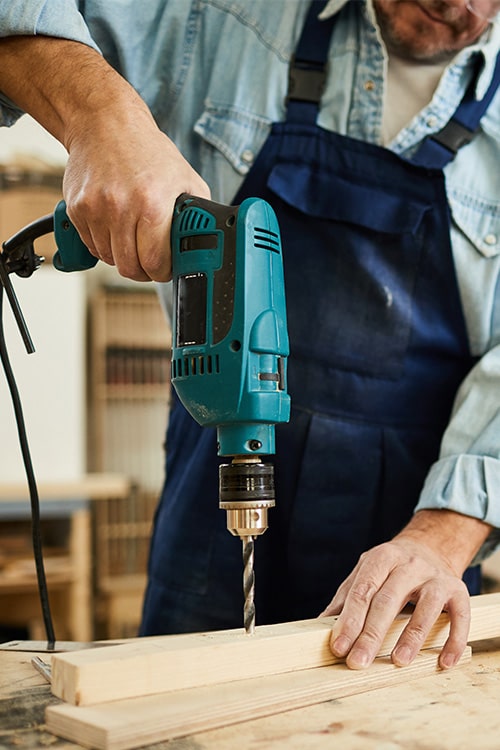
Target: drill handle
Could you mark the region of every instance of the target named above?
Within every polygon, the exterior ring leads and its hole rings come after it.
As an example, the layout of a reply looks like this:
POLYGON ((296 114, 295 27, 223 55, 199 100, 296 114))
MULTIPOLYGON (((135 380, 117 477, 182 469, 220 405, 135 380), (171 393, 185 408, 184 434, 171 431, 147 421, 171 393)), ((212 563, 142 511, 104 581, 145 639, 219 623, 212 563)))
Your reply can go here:
MULTIPOLYGON (((92 255, 81 239, 76 229, 67 215, 65 201, 61 200, 57 205, 54 214, 54 232, 57 249, 53 259, 53 265, 58 271, 69 272, 85 270, 95 267, 99 259, 92 255)), ((175 211, 178 212, 183 204, 195 200, 208 205, 218 205, 207 201, 203 201, 187 194, 183 194, 177 199, 175 211)))
POLYGON ((65 201, 61 200, 57 205, 54 214, 54 232, 57 249, 53 259, 53 265, 58 271, 68 272, 86 270, 95 266, 98 261, 96 257, 92 255, 81 239, 76 229, 70 220, 66 212, 66 206, 65 201))

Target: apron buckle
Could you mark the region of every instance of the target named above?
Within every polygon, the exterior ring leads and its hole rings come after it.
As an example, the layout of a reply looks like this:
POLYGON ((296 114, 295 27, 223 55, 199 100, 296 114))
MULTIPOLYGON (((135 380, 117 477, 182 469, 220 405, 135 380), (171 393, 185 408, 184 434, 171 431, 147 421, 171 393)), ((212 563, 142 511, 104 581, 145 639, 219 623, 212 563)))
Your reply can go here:
POLYGON ((328 64, 320 63, 316 63, 304 60, 298 60, 294 55, 290 61, 286 102, 293 101, 298 101, 319 103, 326 84, 328 64))

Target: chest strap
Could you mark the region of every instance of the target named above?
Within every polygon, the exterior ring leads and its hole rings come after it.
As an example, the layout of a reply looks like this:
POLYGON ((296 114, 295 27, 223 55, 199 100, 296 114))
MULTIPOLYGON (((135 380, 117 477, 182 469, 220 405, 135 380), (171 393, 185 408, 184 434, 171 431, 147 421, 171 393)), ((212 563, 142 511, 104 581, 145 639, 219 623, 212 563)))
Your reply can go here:
MULTIPOLYGON (((337 15, 320 22, 317 17, 326 5, 325 0, 313 0, 308 11, 302 32, 295 53, 290 61, 287 99, 287 121, 315 124, 321 99, 326 83, 328 68, 328 55, 331 36, 337 15)), ((490 85, 482 100, 477 101, 474 94, 482 63, 482 57, 478 54, 472 79, 456 112, 442 130, 424 140, 411 160, 414 164, 430 168, 441 169, 454 158, 458 150, 472 141, 479 129, 479 124, 500 84, 500 53, 499 53, 490 85)))
POLYGON ((289 68, 288 89, 286 100, 287 108, 287 118, 288 122, 315 123, 320 102, 326 83, 328 54, 335 16, 322 22, 318 20, 318 15, 326 5, 325 0, 313 0, 308 11, 301 35, 294 54, 291 59, 289 68))
POLYGON ((473 77, 456 112, 443 129, 425 139, 411 161, 420 166, 441 169, 454 158, 458 150, 472 141, 480 128, 480 121, 492 100, 500 84, 500 53, 498 54, 492 79, 483 99, 477 101, 474 94, 477 80, 483 60, 478 56, 473 77))

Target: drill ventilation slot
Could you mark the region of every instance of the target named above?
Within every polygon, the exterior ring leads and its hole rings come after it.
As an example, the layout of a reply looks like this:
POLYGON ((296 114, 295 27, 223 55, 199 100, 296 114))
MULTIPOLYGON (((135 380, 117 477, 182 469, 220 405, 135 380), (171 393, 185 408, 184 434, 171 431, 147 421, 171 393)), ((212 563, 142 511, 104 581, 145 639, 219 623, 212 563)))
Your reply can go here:
POLYGON ((182 232, 201 231, 210 228, 211 218, 207 213, 194 207, 190 207, 182 212, 180 215, 180 220, 179 231, 182 232))
POLYGON ((195 375, 211 375, 220 373, 220 362, 219 355, 214 356, 210 355, 205 356, 201 355, 178 358, 172 361, 172 379, 177 378, 195 375))
POLYGON ((280 254, 280 240, 278 234, 266 228, 254 227, 254 247, 271 251, 280 254))

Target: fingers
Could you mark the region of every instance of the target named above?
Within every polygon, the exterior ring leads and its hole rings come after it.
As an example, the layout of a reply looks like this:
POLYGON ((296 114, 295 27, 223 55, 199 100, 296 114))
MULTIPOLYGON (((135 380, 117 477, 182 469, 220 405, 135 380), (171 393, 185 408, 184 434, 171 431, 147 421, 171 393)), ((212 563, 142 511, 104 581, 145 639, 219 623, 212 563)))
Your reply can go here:
POLYGON ((127 204, 128 199, 134 205, 134 200, 124 197, 123 206, 114 205, 110 208, 102 206, 98 209, 87 204, 77 203, 68 208, 68 214, 91 253, 107 264, 116 266, 118 272, 121 276, 138 281, 167 281, 171 276, 170 253, 170 235, 172 207, 159 206, 155 209, 158 213, 154 220, 150 219, 145 208, 140 208, 137 201, 138 216, 134 216, 127 204))
MULTIPOLYGON (((446 606, 442 596, 436 586, 435 582, 428 582, 420 591, 418 600, 406 627, 401 635, 392 652, 392 661, 397 666, 406 666, 410 664, 424 645, 426 640, 433 625, 446 606)), ((459 658, 466 644, 466 640, 458 657, 459 658)))
POLYGON ((67 213, 90 252, 107 264, 114 265, 122 276, 139 281, 168 281, 171 277, 171 254, 170 241, 172 217, 176 199, 183 192, 210 199, 209 187, 183 157, 171 141, 160 132, 148 112, 139 121, 127 122, 121 127, 115 118, 92 128, 93 137, 89 138, 88 133, 73 135, 64 178, 63 190, 67 205, 67 213))
POLYGON ((450 631, 449 636, 441 652, 439 659, 439 666, 443 669, 448 669, 454 667, 461 657, 467 644, 469 635, 471 618, 470 601, 466 586, 463 584, 461 588, 460 594, 451 599, 446 609, 450 618, 450 631))
POLYGON ((457 579, 456 583, 453 587, 453 593, 447 602, 443 602, 443 598, 435 583, 430 583, 422 589, 419 599, 407 625, 400 637, 392 653, 392 661, 397 666, 406 666, 411 663, 423 646, 435 621, 443 611, 447 611, 450 618, 450 632, 440 654, 439 665, 442 669, 447 669, 456 665, 462 655, 467 643, 470 625, 470 605, 468 592, 464 584, 457 579))
POLYGON ((122 276, 138 281, 168 281, 171 277, 171 258, 170 241, 171 225, 175 198, 170 197, 160 200, 156 197, 148 203, 146 196, 142 195, 138 198, 131 192, 120 199, 116 195, 113 200, 104 201, 102 197, 99 206, 81 196, 67 206, 68 215, 91 253, 107 264, 116 266, 118 273, 122 276))
POLYGON ((413 611, 392 652, 392 663, 401 667, 409 665, 424 645, 432 627, 443 610, 448 612, 450 619, 450 633, 439 657, 439 666, 444 669, 452 667, 458 662, 467 643, 470 623, 470 605, 468 592, 462 581, 434 559, 429 560, 425 553, 416 554, 414 549, 410 554, 399 545, 390 542, 365 553, 352 573, 341 586, 323 614, 339 614, 332 631, 331 648, 335 656, 345 658, 348 668, 361 669, 368 667, 374 660, 394 619, 411 599, 415 604, 413 611))
POLYGON ((346 597, 344 606, 333 630, 331 646, 334 654, 346 659, 347 666, 353 669, 363 669, 370 665, 377 655, 386 633, 394 619, 405 604, 406 587, 401 575, 392 571, 392 565, 389 560, 389 566, 380 556, 377 556, 373 564, 369 564, 363 559, 346 597))

